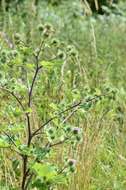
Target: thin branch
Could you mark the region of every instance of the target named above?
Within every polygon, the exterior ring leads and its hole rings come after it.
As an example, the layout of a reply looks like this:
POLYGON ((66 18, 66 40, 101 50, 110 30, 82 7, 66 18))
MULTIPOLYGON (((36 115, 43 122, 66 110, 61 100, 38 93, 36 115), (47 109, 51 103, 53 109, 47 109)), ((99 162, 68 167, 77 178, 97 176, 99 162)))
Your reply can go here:
POLYGON ((63 140, 53 144, 50 144, 47 146, 52 147, 63 144, 64 143, 68 140, 70 139, 67 137, 63 140))
MULTIPOLYGON (((9 139, 16 148, 17 148, 17 146, 14 141, 11 137, 10 135, 5 132, 3 132, 9 139)), ((14 149, 11 150, 15 151, 18 155, 22 156, 21 153, 14 149)))
POLYGON ((39 46, 38 50, 36 54, 34 54, 36 61, 37 65, 39 61, 40 52, 41 53, 44 42, 44 40, 42 40, 40 44, 40 48, 39 46))
POLYGON ((31 101, 33 89, 37 76, 39 71, 42 67, 41 65, 39 68, 38 64, 37 64, 34 76, 32 82, 29 93, 29 99, 28 104, 29 108, 31 105, 31 101))
POLYGON ((94 98, 84 101, 86 100, 82 101, 84 100, 81 100, 77 103, 71 106, 70 106, 66 109, 58 113, 53 117, 51 118, 42 125, 35 131, 32 133, 32 138, 37 135, 41 133, 38 133, 39 131, 52 121, 57 118, 61 115, 73 109, 81 106, 82 105, 84 104, 82 103, 88 103, 93 101, 97 99, 98 98, 104 97, 105 96, 109 94, 103 94, 103 95, 92 97, 94 98))
POLYGON ((5 132, 3 132, 9 139, 16 148, 17 148, 17 147, 14 141, 11 137, 10 135, 5 132))
POLYGON ((30 142, 31 131, 30 128, 30 119, 29 114, 25 112, 25 108, 20 100, 14 93, 7 89, 2 87, 0 87, 1 90, 5 91, 13 97, 15 98, 15 99, 18 103, 24 112, 25 115, 27 119, 28 127, 28 135, 29 133, 28 145, 30 142))
POLYGON ((63 124, 67 122, 67 120, 68 120, 72 117, 74 113, 76 113, 79 107, 77 107, 65 118, 64 119, 62 123, 63 124))
POLYGON ((64 170, 68 168, 68 166, 64 166, 60 171, 59 169, 58 175, 62 174, 64 171, 64 170))
POLYGON ((41 126, 35 131, 33 132, 32 137, 33 139, 33 136, 37 135, 40 130, 52 121, 64 113, 69 111, 75 108, 76 107, 81 106, 79 105, 83 102, 81 101, 73 105, 62 111, 58 113, 53 117, 51 118, 41 126))
POLYGON ((25 109, 22 103, 19 98, 20 97, 18 97, 11 91, 10 90, 3 87, 0 87, 1 90, 4 91, 5 91, 12 96, 13 96, 18 103, 22 109, 24 112, 25 110, 25 109))
MULTIPOLYGON (((33 87, 34 89, 35 82, 37 78, 39 70, 43 67, 41 66, 39 66, 39 58, 41 50, 42 50, 43 41, 42 39, 40 46, 39 50, 38 50, 37 54, 33 55, 35 56, 35 61, 36 67, 34 75, 32 81, 28 96, 28 107, 30 108, 31 107, 32 99, 33 87)), ((27 115, 27 119, 28 133, 28 140, 27 145, 30 146, 31 140, 32 139, 31 134, 31 130, 30 117, 28 113, 27 115)))
MULTIPOLYGON (((62 122, 62 124, 63 124, 67 122, 67 120, 69 120, 74 114, 75 113, 78 111, 79 107, 75 107, 77 108, 75 109, 65 118, 64 119, 62 122)), ((36 133, 36 135, 41 135, 42 133, 43 132, 40 132, 36 133)))
POLYGON ((36 67, 34 75, 32 81, 31 86, 29 92, 29 97, 28 106, 30 107, 31 106, 31 102, 32 94, 35 82, 39 71, 42 67, 43 66, 39 66, 39 57, 42 49, 43 43, 44 45, 44 40, 42 40, 40 44, 40 46, 36 54, 34 54, 36 67))
POLYGON ((28 140, 27 145, 30 146, 31 140, 31 130, 30 117, 28 113, 27 115, 27 120, 28 134, 28 140))

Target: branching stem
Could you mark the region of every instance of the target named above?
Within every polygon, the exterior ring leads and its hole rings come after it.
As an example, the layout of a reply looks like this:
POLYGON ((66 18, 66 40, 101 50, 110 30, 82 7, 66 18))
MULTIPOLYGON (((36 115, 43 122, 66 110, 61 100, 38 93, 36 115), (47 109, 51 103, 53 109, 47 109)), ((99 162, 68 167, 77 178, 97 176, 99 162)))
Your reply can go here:
MULTIPOLYGON (((80 108, 82 104, 83 105, 85 103, 87 103, 95 101, 95 100, 104 96, 109 95, 107 94, 103 94, 98 96, 97 96, 85 101, 86 100, 81 100, 77 103, 72 105, 73 106, 70 106, 64 110, 58 113, 54 116, 52 117, 48 120, 35 131, 32 133, 32 138, 37 135, 41 133, 39 133, 40 131, 40 130, 50 123, 52 121, 57 118, 61 115, 69 111, 74 109, 75 108, 80 108)), ((76 109, 75 113, 77 111, 76 109)))

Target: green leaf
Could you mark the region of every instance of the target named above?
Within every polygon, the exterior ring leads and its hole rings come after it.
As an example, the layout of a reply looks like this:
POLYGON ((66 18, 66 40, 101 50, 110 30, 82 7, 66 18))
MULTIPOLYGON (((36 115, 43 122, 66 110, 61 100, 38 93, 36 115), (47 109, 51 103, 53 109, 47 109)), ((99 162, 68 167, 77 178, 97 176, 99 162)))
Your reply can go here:
POLYGON ((83 104, 80 106, 80 107, 84 109, 86 111, 87 111, 91 108, 92 104, 92 102, 87 102, 83 104))
POLYGON ((58 175, 54 177, 53 182, 56 184, 62 184, 67 185, 67 180, 65 176, 63 175, 58 175))
POLYGON ((61 65, 62 63, 62 61, 52 61, 54 62, 46 61, 41 61, 40 64, 44 67, 50 70, 50 69, 54 69, 53 68, 61 65))
POLYGON ((7 141, 1 138, 0 139, 0 148, 6 148, 10 147, 10 144, 6 142, 7 141))
POLYGON ((23 155, 31 156, 32 152, 32 148, 28 147, 26 146, 28 145, 22 144, 20 145, 18 146, 20 147, 18 147, 20 151, 23 155))
POLYGON ((25 111, 25 113, 32 113, 32 109, 31 108, 27 108, 25 111))
POLYGON ((36 160, 41 160, 45 158, 46 155, 47 157, 47 153, 48 154, 50 149, 48 148, 35 147, 34 150, 34 156, 38 159, 36 160))
POLYGON ((14 125, 8 127, 8 129, 11 133, 15 134, 14 133, 16 134, 22 132, 24 129, 24 125, 22 124, 15 124, 17 125, 12 126, 14 125))
POLYGON ((57 173, 55 167, 50 164, 45 164, 35 163, 33 167, 31 167, 35 170, 39 177, 43 177, 47 179, 47 180, 51 180, 54 179, 57 173))
POLYGON ((12 60, 12 64, 17 65, 21 65, 22 63, 22 57, 21 56, 17 56, 16 58, 12 60))
POLYGON ((58 109, 57 105, 52 102, 49 106, 55 111, 59 110, 58 109))
POLYGON ((54 68, 52 67, 54 66, 52 62, 46 61, 41 61, 40 64, 44 67, 48 69, 54 68))
POLYGON ((33 182, 32 187, 35 188, 35 187, 39 190, 48 190, 48 186, 46 184, 42 183, 41 179, 37 179, 33 182))

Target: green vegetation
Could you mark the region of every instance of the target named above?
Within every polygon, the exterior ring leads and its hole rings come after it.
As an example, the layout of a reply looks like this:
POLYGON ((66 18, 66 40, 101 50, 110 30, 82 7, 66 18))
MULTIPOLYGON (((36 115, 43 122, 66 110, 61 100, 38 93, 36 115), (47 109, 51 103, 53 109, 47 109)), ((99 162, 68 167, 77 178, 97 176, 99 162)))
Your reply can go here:
POLYGON ((125 138, 126 134, 125 124, 126 110, 126 66, 125 62, 126 58, 126 3, 120 0, 117 4, 112 4, 106 7, 106 1, 103 2, 102 11, 102 15, 97 13, 91 14, 86 4, 78 0, 37 0, 27 0, 19 1, 0 1, 0 190, 97 190, 126 190, 126 142, 125 138))

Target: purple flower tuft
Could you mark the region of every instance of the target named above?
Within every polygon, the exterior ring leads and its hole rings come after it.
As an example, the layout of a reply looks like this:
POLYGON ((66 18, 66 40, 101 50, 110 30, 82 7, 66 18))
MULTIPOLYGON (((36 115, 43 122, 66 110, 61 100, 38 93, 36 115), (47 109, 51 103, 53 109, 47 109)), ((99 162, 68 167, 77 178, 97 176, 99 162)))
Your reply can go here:
POLYGON ((76 127, 74 127, 72 131, 73 131, 74 134, 79 134, 81 130, 80 128, 76 127))
POLYGON ((69 159, 68 162, 69 166, 75 166, 77 161, 74 159, 69 159))

